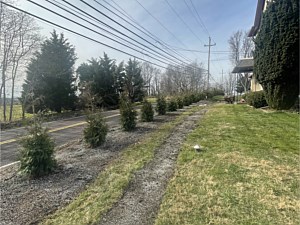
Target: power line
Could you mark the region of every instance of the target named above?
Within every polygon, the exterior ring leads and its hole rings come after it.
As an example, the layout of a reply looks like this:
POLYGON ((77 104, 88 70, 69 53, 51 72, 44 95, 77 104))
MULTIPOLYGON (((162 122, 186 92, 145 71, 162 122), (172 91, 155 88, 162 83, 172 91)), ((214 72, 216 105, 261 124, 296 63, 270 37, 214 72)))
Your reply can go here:
MULTIPOLYGON (((194 17, 196 21, 205 32, 204 26, 199 22, 199 20, 195 15, 195 14, 191 8, 188 4, 186 0, 184 0, 184 2, 187 7, 190 11, 191 13, 194 17)), ((194 9, 195 11, 195 8, 194 9)))
POLYGON ((1 3, 12 8, 19 11, 36 18, 40 20, 67 31, 82 37, 91 41, 95 42, 104 46, 112 49, 122 53, 138 59, 149 63, 162 68, 167 69, 167 67, 165 67, 156 63, 146 60, 132 54, 116 48, 114 47, 99 41, 87 36, 77 32, 65 27, 50 21, 38 16, 21 9, 11 5, 3 2, 1 3))
MULTIPOLYGON (((104 13, 94 7, 83 0, 80 0, 80 1, 94 10, 105 17, 117 24, 126 30, 138 37, 149 44, 156 48, 157 48, 167 54, 170 55, 169 53, 159 48, 155 45, 147 40, 141 36, 132 31, 120 23, 110 17, 104 13)), ((183 61, 174 56, 171 56, 175 59, 181 62, 183 61)), ((66 1, 64 0, 63 0, 64 2, 66 1)))
MULTIPOLYGON (((131 40, 132 40, 149 49, 150 49, 155 52, 159 54, 162 54, 158 52, 157 51, 152 49, 151 47, 147 46, 136 40, 121 32, 107 24, 101 21, 95 17, 85 12, 79 8, 68 2, 64 0, 61 1, 63 1, 74 8, 86 14, 90 17, 96 20, 100 23, 108 27, 114 31, 119 33, 123 35, 131 40)), ((179 60, 180 62, 181 63, 189 66, 190 65, 184 62, 179 60)), ((163 56, 165 57, 173 61, 171 62, 174 63, 173 59, 170 59, 169 57, 163 56)), ((157 47, 159 49, 164 52, 164 51, 157 47)), ((178 63, 177 61, 176 63, 178 63)))
MULTIPOLYGON (((176 54, 177 55, 183 58, 187 61, 191 62, 192 61, 179 53, 175 50, 168 47, 167 46, 165 43, 156 36, 149 31, 135 20, 119 5, 114 1, 112 0, 115 5, 121 9, 121 10, 118 9, 108 2, 109 1, 103 0, 105 3, 124 16, 135 24, 141 28, 141 29, 138 28, 134 25, 126 20, 122 17, 117 14, 116 14, 117 16, 125 21, 148 36, 158 43, 167 48, 167 50, 169 50, 176 54), (143 30, 145 31, 142 31, 143 30)), ((113 13, 115 14, 114 11, 113 13)))
POLYGON ((202 23, 202 26, 207 34, 209 35, 207 36, 211 36, 203 21, 200 16, 197 10, 196 9, 195 4, 194 6, 193 0, 190 0, 191 4, 195 11, 197 16, 198 16, 198 20, 199 18, 201 25, 202 23))
MULTIPOLYGON (((32 0, 26 0, 50 12, 61 17, 78 25, 93 32, 98 34, 99 35, 104 37, 115 42, 133 50, 137 52, 145 55, 157 61, 164 63, 164 62, 158 59, 154 58, 154 57, 147 54, 145 54, 141 51, 131 47, 114 39, 109 37, 94 30, 73 20, 66 17, 58 13, 54 12, 54 11, 39 4, 31 1, 32 0)), ((162 58, 161 56, 158 56, 155 54, 157 57, 162 58)), ((146 51, 148 50, 142 49, 146 51)), ((133 45, 135 45, 134 43, 133 45)))
MULTIPOLYGON (((36 15, 21 9, 6 3, 2 3, 14 9, 24 13, 38 19, 43 22, 50 24, 54 26, 62 29, 68 32, 82 37, 96 43, 100 44, 104 46, 120 52, 124 54, 128 55, 135 58, 153 65, 166 69, 172 70, 173 69, 169 66, 181 69, 182 67, 177 65, 173 65, 167 64, 170 65, 166 67, 142 58, 135 55, 122 50, 118 49, 114 47, 99 41, 87 36, 75 31, 48 20, 36 15)), ((201 70, 201 68, 197 67, 195 67, 196 69, 201 70)), ((183 74, 187 74, 189 73, 180 72, 183 74)))
MULTIPOLYGON (((142 52, 133 48, 129 47, 129 46, 118 41, 105 35, 91 29, 68 18, 51 10, 36 3, 32 2, 34 4, 59 16, 76 24, 85 28, 102 36, 116 42, 117 43, 125 46, 140 53, 142 53, 142 52)), ((124 41, 129 43, 134 46, 139 48, 139 46, 107 30, 83 18, 68 10, 63 8, 52 2, 48 0, 46 0, 46 1, 55 6, 81 19, 86 22, 87 22, 96 27, 118 38, 124 41)), ((155 55, 155 56, 160 58, 163 59, 163 57, 154 53, 151 52, 145 49, 142 49, 142 50, 155 55)), ((173 62, 168 57, 164 57, 167 58, 171 61, 168 62, 173 62)), ((154 57, 147 55, 148 56, 152 58, 154 57)), ((30 2, 31 2, 31 0, 27 0, 30 2)), ((157 60, 156 58, 155 60, 157 60)))
MULTIPOLYGON (((170 34, 173 36, 175 40, 176 40, 180 43, 185 47, 188 47, 176 37, 165 25, 160 22, 160 20, 159 20, 148 10, 137 0, 136 1, 149 15, 158 22, 161 26, 162 27, 170 34)), ((197 57, 196 54, 195 56, 197 57)))
MULTIPOLYGON (((100 23, 116 32, 126 37, 131 40, 136 42, 145 47, 152 50, 152 51, 156 52, 158 51, 154 50, 150 47, 134 39, 120 31, 109 25, 108 24, 101 21, 97 18, 88 14, 89 16, 95 19, 100 23)), ((76 9, 83 12, 83 13, 87 14, 86 12, 85 12, 77 7, 70 3, 65 1, 66 0, 61 0, 67 3, 69 5, 70 5, 76 9)), ((152 45, 165 53, 166 53, 164 50, 162 50, 156 46, 149 42, 147 43, 150 43, 152 45)), ((177 58, 173 56, 168 53, 166 54, 170 55, 172 57, 177 59, 177 58)), ((178 59, 178 60, 181 64, 183 61, 182 61, 178 59)))
POLYGON ((198 40, 204 44, 204 43, 193 31, 189 26, 182 18, 172 6, 169 2, 170 1, 166 0, 165 1, 171 9, 182 22, 182 23, 186 24, 185 25, 190 31, 198 40))

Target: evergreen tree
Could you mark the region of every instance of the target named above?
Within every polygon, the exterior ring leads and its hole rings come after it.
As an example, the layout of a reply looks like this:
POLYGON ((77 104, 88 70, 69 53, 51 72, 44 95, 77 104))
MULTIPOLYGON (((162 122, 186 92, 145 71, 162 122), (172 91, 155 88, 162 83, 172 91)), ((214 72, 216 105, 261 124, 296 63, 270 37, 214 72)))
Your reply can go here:
POLYGON ((137 113, 135 110, 131 101, 125 93, 124 92, 121 96, 120 103, 121 124, 124 130, 126 131, 130 131, 136 128, 136 119, 137 113))
POLYGON ((35 53, 35 55, 31 60, 27 68, 27 76, 23 88, 22 94, 24 99, 26 99, 27 104, 35 104, 37 109, 44 109, 46 108, 60 113, 62 109, 74 109, 75 105, 76 97, 75 93, 76 89, 75 85, 74 66, 76 59, 75 48, 65 39, 63 34, 58 35, 55 30, 54 30, 50 38, 43 43, 40 51, 35 53), (36 101, 36 99, 40 99, 40 101, 36 101))
POLYGON ((144 89, 143 91, 144 86, 144 82, 141 73, 141 68, 138 61, 129 59, 129 60, 125 68, 126 73, 124 73, 124 90, 128 91, 128 96, 132 102, 137 101, 142 101, 142 100, 144 96, 144 89))
POLYGON ((299 0, 277 0, 272 2, 271 2, 263 16, 261 28, 255 40, 254 65, 254 72, 259 82, 263 86, 268 104, 271 107, 277 109, 289 109, 295 102, 299 93, 299 0))
POLYGON ((84 86, 87 83, 91 83, 92 95, 101 97, 102 101, 102 106, 113 106, 118 104, 118 95, 116 83, 116 70, 115 61, 111 59, 104 52, 104 56, 100 60, 94 59, 89 60, 89 63, 85 63, 81 64, 77 70, 80 80, 80 86, 84 86))
POLYGON ((141 120, 144 122, 149 122, 153 121, 154 117, 154 111, 151 103, 149 102, 145 99, 144 99, 141 110, 141 120))
POLYGON ((166 113, 167 107, 167 103, 164 97, 162 96, 158 96, 157 101, 156 110, 159 115, 165 115, 166 113))

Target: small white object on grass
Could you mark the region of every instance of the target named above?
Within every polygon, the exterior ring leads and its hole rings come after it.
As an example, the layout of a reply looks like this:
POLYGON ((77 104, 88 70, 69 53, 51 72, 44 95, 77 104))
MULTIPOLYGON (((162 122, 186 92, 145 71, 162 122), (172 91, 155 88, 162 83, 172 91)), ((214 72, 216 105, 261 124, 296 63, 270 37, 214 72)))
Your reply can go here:
POLYGON ((195 145, 194 148, 197 152, 198 151, 200 150, 200 146, 199 145, 195 145))

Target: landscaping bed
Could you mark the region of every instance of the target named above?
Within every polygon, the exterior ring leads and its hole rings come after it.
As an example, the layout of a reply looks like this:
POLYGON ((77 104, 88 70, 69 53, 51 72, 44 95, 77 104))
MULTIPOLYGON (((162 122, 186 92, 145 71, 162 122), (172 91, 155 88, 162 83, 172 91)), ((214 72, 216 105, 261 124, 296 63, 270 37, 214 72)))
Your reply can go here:
MULTIPOLYGON (((143 152, 134 151, 136 147, 143 144, 145 135, 151 135, 157 139, 162 138, 162 143, 165 137, 170 137, 172 128, 177 124, 182 123, 184 119, 189 113, 178 118, 181 113, 177 112, 155 117, 155 121, 151 123, 138 123, 137 129, 132 132, 123 132, 120 127, 115 128, 108 133, 107 140, 105 144, 99 148, 90 149, 80 140, 74 140, 64 147, 56 150, 56 157, 59 166, 53 174, 39 179, 28 180, 17 173, 18 164, 0 171, 1 179, 0 185, 1 195, 1 219, 0 224, 6 225, 13 224, 35 224, 41 222, 47 215, 51 214, 58 209, 68 205, 79 193, 92 187, 97 177, 106 171, 112 165, 118 165, 118 159, 123 157, 129 154, 127 147, 131 148, 133 153, 145 155, 143 152)), ((144 165, 146 161, 152 159, 152 151, 147 158, 143 159, 136 169, 144 165)), ((153 148, 157 147, 161 142, 156 143, 150 140, 153 144, 153 148)), ((139 158, 132 158, 132 160, 138 161, 139 158)), ((50 220, 45 222, 51 224, 50 220)), ((128 176, 131 177, 131 171, 128 176)))

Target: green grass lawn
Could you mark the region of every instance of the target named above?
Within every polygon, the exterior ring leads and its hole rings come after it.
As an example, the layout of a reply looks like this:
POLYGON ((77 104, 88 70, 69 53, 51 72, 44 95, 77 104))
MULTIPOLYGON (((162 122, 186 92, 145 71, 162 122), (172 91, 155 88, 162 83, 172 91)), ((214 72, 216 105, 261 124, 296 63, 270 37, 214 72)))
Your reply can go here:
MULTIPOLYGON (((13 121, 22 119, 22 109, 21 105, 14 105, 13 108, 13 114, 12 119, 13 121)), ((4 107, 0 106, 0 121, 3 121, 4 120, 3 115, 3 108, 4 107)), ((8 122, 10 110, 10 106, 7 106, 6 113, 6 117, 8 122)), ((25 114, 25 118, 30 118, 34 115, 27 113, 25 114)))
POLYGON ((299 161, 299 115, 285 112, 273 112, 269 113, 253 109, 245 105, 217 105, 210 109, 195 131, 190 134, 184 144, 178 158, 175 174, 169 184, 156 221, 156 225, 183 224, 285 224, 300 224, 300 184, 299 161), (192 148, 196 144, 204 145, 204 151, 198 153, 192 148))

